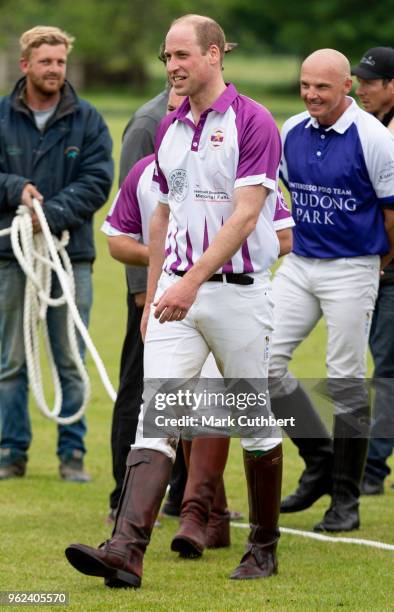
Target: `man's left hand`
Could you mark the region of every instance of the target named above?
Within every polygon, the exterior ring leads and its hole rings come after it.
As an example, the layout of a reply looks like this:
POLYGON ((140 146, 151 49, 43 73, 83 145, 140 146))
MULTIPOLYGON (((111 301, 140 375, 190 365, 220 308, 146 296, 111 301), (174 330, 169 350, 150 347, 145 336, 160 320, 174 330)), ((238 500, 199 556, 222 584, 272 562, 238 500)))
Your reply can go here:
POLYGON ((177 283, 164 292, 164 293, 156 303, 154 303, 155 309, 154 317, 161 323, 183 320, 194 302, 196 298, 197 292, 199 287, 185 277, 180 279, 177 283))

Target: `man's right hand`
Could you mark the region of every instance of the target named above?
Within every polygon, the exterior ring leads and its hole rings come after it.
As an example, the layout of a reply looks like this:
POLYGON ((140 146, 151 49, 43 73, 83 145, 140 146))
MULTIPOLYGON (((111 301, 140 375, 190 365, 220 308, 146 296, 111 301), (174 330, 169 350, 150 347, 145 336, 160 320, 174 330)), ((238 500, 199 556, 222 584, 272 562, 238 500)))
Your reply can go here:
POLYGON ((32 212, 32 224, 34 233, 41 231, 40 223, 33 209, 33 198, 35 198, 42 204, 44 199, 41 193, 37 190, 35 186, 29 183, 24 186, 21 196, 21 203, 29 208, 32 212))
POLYGON ((24 187, 21 196, 21 203, 31 209, 34 207, 32 201, 34 197, 42 204, 44 199, 42 195, 36 188, 33 184, 27 183, 24 187))

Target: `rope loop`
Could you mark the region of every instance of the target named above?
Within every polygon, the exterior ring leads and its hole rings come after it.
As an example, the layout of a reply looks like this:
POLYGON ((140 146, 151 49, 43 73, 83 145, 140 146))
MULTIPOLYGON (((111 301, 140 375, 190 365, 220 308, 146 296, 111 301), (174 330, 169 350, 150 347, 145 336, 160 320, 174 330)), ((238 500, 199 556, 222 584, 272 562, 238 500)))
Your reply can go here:
POLYGON ((26 277, 23 328, 26 359, 29 382, 35 400, 42 413, 59 424, 67 425, 77 421, 84 415, 91 393, 91 387, 89 377, 78 348, 77 329, 95 363, 104 386, 112 401, 116 400, 116 393, 110 381, 104 365, 79 314, 75 301, 75 286, 72 265, 66 250, 70 236, 68 231, 64 231, 59 239, 51 233, 41 205, 37 199, 33 199, 33 210, 24 205, 19 206, 10 228, 0 231, 0 236, 10 235, 13 252, 26 277), (74 414, 68 417, 60 417, 63 396, 58 372, 53 355, 46 319, 48 307, 59 307, 67 305, 67 315, 66 319, 67 337, 73 359, 83 384, 83 398, 81 406, 74 414), (54 392, 53 409, 49 408, 45 398, 40 360, 39 330, 42 325, 45 350, 51 373, 54 392), (63 294, 57 298, 51 298, 52 272, 57 275, 63 294), (34 233, 31 216, 34 211, 40 223, 41 232, 34 233))

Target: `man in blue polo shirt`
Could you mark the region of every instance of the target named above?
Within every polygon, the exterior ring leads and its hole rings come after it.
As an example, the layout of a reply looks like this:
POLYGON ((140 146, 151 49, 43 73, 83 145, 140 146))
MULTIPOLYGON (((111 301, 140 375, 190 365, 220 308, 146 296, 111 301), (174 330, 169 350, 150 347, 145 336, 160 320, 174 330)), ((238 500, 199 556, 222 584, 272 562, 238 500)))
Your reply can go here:
POLYGON ((293 512, 307 508, 325 493, 331 493, 332 502, 322 521, 314 527, 315 531, 350 531, 359 527, 358 501, 368 442, 367 438, 352 436, 351 419, 358 419, 366 413, 368 403, 362 382, 366 372, 366 354, 369 332, 379 281, 379 269, 387 264, 393 256, 394 194, 394 151, 390 134, 377 119, 360 109, 349 95, 352 86, 349 61, 336 50, 324 49, 315 52, 304 61, 301 71, 301 92, 307 111, 290 118, 283 126, 282 137, 284 149, 280 173, 290 193, 295 221, 293 254, 288 255, 274 280, 275 319, 270 372, 275 382, 275 411, 293 410, 301 425, 295 441, 306 464, 297 491, 282 502, 281 512, 293 512), (328 334, 327 353, 328 387, 336 408, 333 443, 315 412, 307 396, 288 370, 288 364, 296 347, 310 334, 322 315, 325 319, 328 334))

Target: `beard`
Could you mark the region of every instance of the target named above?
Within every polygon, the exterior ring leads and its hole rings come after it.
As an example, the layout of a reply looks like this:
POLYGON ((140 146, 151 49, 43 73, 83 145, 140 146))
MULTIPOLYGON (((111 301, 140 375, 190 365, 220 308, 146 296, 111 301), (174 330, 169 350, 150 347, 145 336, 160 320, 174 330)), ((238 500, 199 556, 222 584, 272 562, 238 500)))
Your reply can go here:
POLYGON ((36 93, 43 97, 50 98, 57 95, 61 89, 64 83, 64 76, 60 77, 56 75, 57 76, 47 75, 42 77, 38 77, 30 74, 29 79, 32 86, 36 93))

